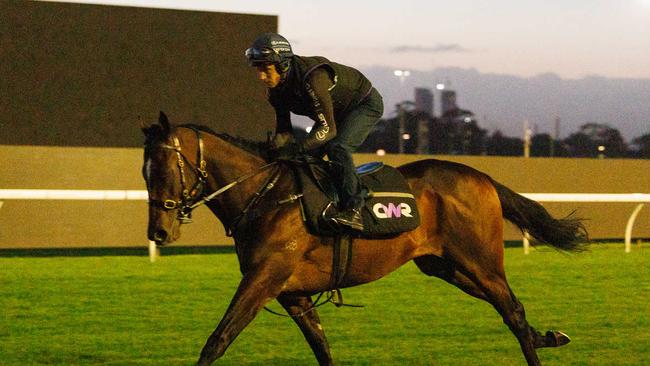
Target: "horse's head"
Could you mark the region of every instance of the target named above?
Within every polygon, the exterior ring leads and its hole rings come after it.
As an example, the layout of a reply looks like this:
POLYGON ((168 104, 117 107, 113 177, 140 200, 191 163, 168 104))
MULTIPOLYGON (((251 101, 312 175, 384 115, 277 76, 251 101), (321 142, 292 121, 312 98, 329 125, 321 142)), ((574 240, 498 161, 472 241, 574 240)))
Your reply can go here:
POLYGON ((182 129, 173 128, 165 114, 161 111, 158 123, 142 128, 145 135, 144 162, 142 173, 146 183, 149 197, 149 213, 148 238, 158 245, 166 245, 180 238, 180 224, 190 221, 190 206, 197 196, 201 194, 203 179, 192 167, 196 162, 189 161, 187 156, 181 151, 179 136, 182 129))

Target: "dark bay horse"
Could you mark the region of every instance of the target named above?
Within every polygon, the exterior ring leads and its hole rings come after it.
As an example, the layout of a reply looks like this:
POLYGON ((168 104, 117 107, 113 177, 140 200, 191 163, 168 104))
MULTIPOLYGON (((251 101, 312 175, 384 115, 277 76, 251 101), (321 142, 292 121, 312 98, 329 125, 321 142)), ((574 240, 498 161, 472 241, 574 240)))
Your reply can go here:
MULTIPOLYGON (((205 203, 233 236, 243 277, 225 314, 201 351, 198 365, 209 365, 223 355, 229 345, 267 303, 276 298, 301 329, 320 366, 333 364, 327 341, 311 296, 331 289, 333 239, 310 235, 303 223, 299 203, 289 197, 298 192, 290 167, 280 163, 268 163, 251 143, 223 134, 216 134, 194 125, 172 126, 162 112, 159 122, 143 129, 146 136, 143 172, 150 198, 148 236, 160 246, 179 239, 181 222, 186 221, 192 208, 205 203), (252 210, 263 213, 258 215, 241 214, 252 210)), ((418 228, 390 239, 374 240, 355 239, 350 267, 341 287, 355 286, 380 279, 412 259, 424 274, 441 278, 472 296, 489 301, 518 340, 528 365, 540 365, 536 348, 561 346, 569 342, 567 335, 556 331, 538 332, 528 324, 523 307, 507 283, 503 262, 503 218, 509 220, 541 242, 566 251, 579 251, 585 243, 586 231, 578 219, 553 219, 541 205, 512 191, 481 172, 460 164, 430 159, 418 161, 399 167, 416 197, 422 221, 418 228)))

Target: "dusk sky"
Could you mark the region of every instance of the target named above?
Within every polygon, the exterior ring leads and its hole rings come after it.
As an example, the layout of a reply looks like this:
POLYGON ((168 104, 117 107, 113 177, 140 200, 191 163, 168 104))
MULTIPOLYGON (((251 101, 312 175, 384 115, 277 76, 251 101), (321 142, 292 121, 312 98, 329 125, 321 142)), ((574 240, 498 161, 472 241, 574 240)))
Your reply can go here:
POLYGON ((650 78, 650 0, 508 0, 474 1, 469 0, 439 1, 435 0, 309 1, 276 0, 272 1, 144 0, 74 0, 70 2, 245 13, 279 15, 279 32, 292 42, 297 55, 324 55, 332 60, 358 67, 380 65, 412 70, 427 70, 449 66, 476 69, 483 73, 506 74, 527 77, 549 72, 571 79, 594 75, 616 78, 650 78))

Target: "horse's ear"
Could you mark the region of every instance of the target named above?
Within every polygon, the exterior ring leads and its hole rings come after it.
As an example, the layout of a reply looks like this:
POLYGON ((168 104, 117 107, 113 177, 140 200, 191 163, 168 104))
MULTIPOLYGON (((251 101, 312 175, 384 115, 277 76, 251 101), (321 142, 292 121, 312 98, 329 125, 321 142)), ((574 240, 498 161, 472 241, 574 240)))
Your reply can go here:
POLYGON ((169 131, 170 129, 170 123, 168 118, 164 112, 162 111, 160 111, 159 118, 159 122, 161 126, 162 126, 164 131, 169 131))
POLYGON ((160 125, 154 124, 153 124, 149 126, 142 124, 141 129, 145 136, 146 141, 147 140, 155 138, 155 137, 160 135, 162 131, 162 127, 160 125))

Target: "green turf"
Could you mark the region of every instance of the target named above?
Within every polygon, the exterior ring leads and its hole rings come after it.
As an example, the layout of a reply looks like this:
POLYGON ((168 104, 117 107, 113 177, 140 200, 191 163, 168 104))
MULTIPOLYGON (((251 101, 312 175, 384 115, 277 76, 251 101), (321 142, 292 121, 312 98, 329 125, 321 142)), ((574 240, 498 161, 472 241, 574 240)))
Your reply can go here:
MULTIPOLYGON (((191 365, 225 310, 240 278, 234 253, 164 256, 153 265, 143 256, 56 257, 0 257, 0 365, 191 365)), ((325 306, 319 310, 337 365, 521 365, 525 363, 516 341, 493 309, 486 303, 472 298, 440 280, 423 275, 410 263, 388 277, 375 283, 343 291, 346 302, 366 305, 360 309, 325 306)), ((590 252, 573 255, 561 254, 549 249, 539 249, 524 257, 521 248, 506 248, 506 266, 511 286, 525 306, 530 323, 541 330, 560 329, 570 335, 573 341, 565 347, 539 350, 544 365, 650 365, 650 250, 634 247, 633 253, 625 254, 621 244, 594 246, 590 252)), ((262 312, 231 346, 217 365, 315 365, 315 360, 301 334, 291 320, 262 312)), ((271 307, 280 310, 276 302, 271 307)))

